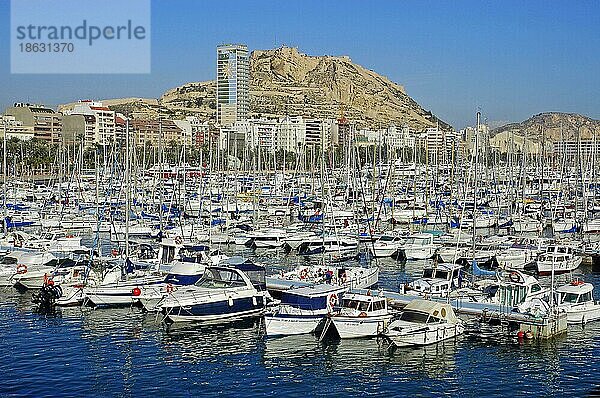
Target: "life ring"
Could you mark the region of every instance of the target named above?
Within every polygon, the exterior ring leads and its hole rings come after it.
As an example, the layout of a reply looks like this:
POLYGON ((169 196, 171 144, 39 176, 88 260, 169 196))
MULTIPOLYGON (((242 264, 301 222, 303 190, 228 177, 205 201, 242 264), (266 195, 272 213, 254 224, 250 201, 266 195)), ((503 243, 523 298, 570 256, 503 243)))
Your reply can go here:
POLYGON ((308 276, 308 271, 306 268, 301 270, 299 275, 302 280, 306 279, 308 276))
POLYGON ((28 268, 26 264, 18 264, 16 270, 17 270, 17 274, 23 274, 27 273, 28 268))
POLYGON ((112 249, 111 251, 111 255, 114 257, 118 256, 119 253, 117 249, 112 249))
POLYGON ((329 298, 329 304, 332 309, 338 302, 338 299, 337 294, 333 293, 329 298))
POLYGON ((181 245, 183 242, 183 240, 181 236, 176 236, 174 240, 177 245, 181 245))
POLYGON ((166 285, 166 292, 168 293, 172 293, 174 290, 174 286, 170 283, 166 285))
POLYGON ((14 244, 15 247, 22 247, 23 245, 23 244, 22 240, 18 239, 15 239, 14 244))
POLYGON ((584 284, 585 282, 583 280, 579 279, 575 280, 574 279, 571 283, 572 286, 580 286, 584 284))
POLYGON ((520 277, 518 273, 514 271, 512 272, 511 272, 509 277, 511 281, 516 283, 520 281, 520 277))

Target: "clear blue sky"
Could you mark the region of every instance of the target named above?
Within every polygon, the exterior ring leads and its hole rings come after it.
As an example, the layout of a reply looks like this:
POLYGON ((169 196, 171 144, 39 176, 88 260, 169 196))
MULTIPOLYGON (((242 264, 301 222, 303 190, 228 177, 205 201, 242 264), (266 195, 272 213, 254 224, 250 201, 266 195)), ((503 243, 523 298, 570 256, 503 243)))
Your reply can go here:
POLYGON ((159 97, 165 90, 190 81, 215 79, 215 45, 228 42, 243 42, 253 49, 275 48, 282 45, 295 46, 310 55, 349 55, 352 60, 405 86, 407 93, 423 106, 458 128, 474 123, 476 110, 479 106, 489 121, 520 121, 536 113, 547 111, 577 112, 600 119, 600 1, 441 1, 275 0, 237 1, 152 0, 152 73, 147 75, 11 75, 9 55, 9 0, 0 0, 0 109, 18 101, 41 102, 52 106, 82 98, 159 97))

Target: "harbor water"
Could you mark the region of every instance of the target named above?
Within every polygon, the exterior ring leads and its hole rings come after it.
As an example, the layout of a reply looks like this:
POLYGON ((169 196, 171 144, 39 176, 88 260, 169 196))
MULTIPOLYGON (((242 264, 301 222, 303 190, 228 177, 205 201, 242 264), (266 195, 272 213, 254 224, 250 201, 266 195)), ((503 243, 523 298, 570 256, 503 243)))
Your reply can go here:
MULTIPOLYGON (((0 397, 100 396, 104 397, 253 396, 301 397, 322 395, 331 396, 587 396, 598 386, 597 370, 600 366, 600 323, 570 327, 566 335, 544 342, 493 342, 466 335, 434 345, 421 348, 404 348, 390 352, 382 340, 374 339, 341 341, 334 339, 319 340, 314 336, 293 336, 281 338, 264 338, 260 322, 221 326, 202 327, 188 325, 167 330, 154 314, 143 314, 138 308, 116 309, 66 308, 49 317, 32 313, 31 293, 22 294, 11 288, 3 290, 0 296, 0 346, 3 352, 0 358, 0 397)), ((424 262, 409 262, 405 264, 388 259, 379 261, 381 289, 395 290, 401 280, 420 275, 424 262)), ((275 251, 253 252, 241 252, 265 263, 272 272, 305 260, 275 251)), ((583 267, 586 280, 600 286, 600 277, 583 267)))

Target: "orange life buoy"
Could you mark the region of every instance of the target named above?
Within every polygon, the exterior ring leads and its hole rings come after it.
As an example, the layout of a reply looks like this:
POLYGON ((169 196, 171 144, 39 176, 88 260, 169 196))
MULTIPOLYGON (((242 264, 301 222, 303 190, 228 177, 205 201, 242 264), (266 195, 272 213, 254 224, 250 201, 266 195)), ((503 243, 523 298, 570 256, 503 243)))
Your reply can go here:
POLYGON ((513 272, 510 273, 510 280, 513 282, 519 282, 520 278, 518 273, 513 271, 513 272))

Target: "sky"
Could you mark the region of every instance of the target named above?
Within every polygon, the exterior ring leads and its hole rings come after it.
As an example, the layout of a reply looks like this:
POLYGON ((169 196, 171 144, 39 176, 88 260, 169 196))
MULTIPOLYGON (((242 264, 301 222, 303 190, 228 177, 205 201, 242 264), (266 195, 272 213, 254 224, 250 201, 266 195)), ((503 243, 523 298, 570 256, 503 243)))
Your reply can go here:
POLYGON ((347 55, 356 63, 373 70, 404 86, 407 93, 421 105, 457 128, 475 124, 476 110, 481 110, 485 120, 493 124, 523 120, 535 114, 549 111, 574 112, 600 119, 600 1, 484 1, 478 1, 284 0, 223 1, 201 0, 152 0, 151 49, 151 74, 68 75, 52 74, 10 74, 10 1, 0 0, 0 110, 16 102, 42 103, 52 106, 81 99, 136 97, 158 98, 166 90, 188 82, 215 79, 216 45, 224 43, 246 43, 250 50, 292 46, 309 55, 347 55))

